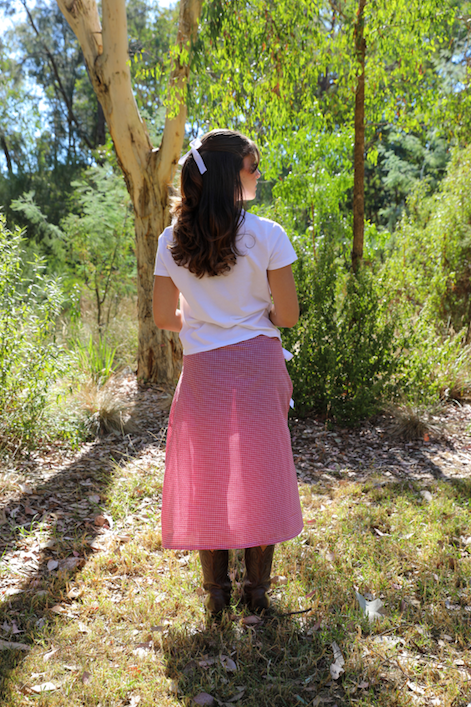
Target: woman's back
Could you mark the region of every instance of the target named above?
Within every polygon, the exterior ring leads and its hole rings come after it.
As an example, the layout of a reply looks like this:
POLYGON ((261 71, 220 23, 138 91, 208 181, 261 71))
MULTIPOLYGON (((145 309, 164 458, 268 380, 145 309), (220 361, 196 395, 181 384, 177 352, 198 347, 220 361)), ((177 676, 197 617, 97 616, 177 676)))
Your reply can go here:
POLYGON ((186 355, 236 343, 261 335, 280 338, 279 332, 269 319, 271 300, 266 271, 279 269, 293 262, 296 257, 285 231, 275 222, 246 213, 236 241, 238 256, 236 262, 229 271, 217 276, 198 277, 186 267, 178 265, 173 258, 170 248, 173 242, 173 227, 167 228, 159 239, 159 249, 155 271, 156 275, 170 277, 181 293, 182 328, 180 336, 186 355))

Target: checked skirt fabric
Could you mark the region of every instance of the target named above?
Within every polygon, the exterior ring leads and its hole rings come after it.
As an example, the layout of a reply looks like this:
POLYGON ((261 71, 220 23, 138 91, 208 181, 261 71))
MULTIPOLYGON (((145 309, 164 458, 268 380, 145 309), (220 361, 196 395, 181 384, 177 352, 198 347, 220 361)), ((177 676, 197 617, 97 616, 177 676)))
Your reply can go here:
POLYGON ((168 428, 162 510, 162 543, 164 547, 176 549, 226 549, 270 545, 293 538, 301 532, 303 524, 287 419, 292 386, 286 367, 279 338, 260 336, 236 344, 184 357, 182 374, 174 396, 168 428))

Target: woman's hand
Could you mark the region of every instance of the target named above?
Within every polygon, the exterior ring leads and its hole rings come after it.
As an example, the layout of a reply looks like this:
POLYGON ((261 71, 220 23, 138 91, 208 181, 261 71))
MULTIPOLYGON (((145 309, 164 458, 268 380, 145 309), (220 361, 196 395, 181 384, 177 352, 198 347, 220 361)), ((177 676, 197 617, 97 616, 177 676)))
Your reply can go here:
POLYGON ((180 292, 171 278, 158 275, 154 277, 153 300, 153 310, 154 322, 158 328, 176 332, 180 332, 182 325, 182 316, 178 306, 180 292))
POLYGON ((296 325, 299 318, 299 308, 294 278, 291 265, 289 265, 278 269, 267 271, 268 280, 273 300, 273 304, 269 313, 269 317, 274 326, 290 328, 296 325))

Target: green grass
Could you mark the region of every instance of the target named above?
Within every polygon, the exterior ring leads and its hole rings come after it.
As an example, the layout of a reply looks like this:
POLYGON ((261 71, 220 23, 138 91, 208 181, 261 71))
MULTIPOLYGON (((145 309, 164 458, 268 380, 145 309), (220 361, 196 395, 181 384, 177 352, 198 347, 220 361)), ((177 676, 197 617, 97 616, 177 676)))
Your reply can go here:
MULTIPOLYGON (((272 589, 273 614, 254 626, 243 624, 248 612, 234 604, 219 624, 205 616, 197 554, 162 550, 157 512, 161 491, 161 475, 131 464, 117 467, 107 492, 102 492, 101 508, 114 519, 115 541, 105 550, 91 555, 82 529, 61 546, 65 558, 74 550, 88 561, 74 576, 62 573, 46 575, 25 587, 25 592, 5 600, 0 611, 0 624, 17 620, 23 633, 8 638, 32 645, 30 652, 2 651, 3 704, 13 707, 28 705, 109 707, 191 705, 194 697, 205 691, 224 704, 258 707, 329 704, 398 707, 413 705, 467 706, 471 693, 471 560, 470 481, 428 484, 429 501, 416 483, 390 483, 379 477, 365 483, 337 482, 300 487, 306 527, 299 537, 276 548, 273 574, 279 577, 272 589), (372 623, 360 612, 355 591, 369 598, 382 598, 385 618, 372 623), (336 682, 329 677, 335 640, 345 658, 344 673, 336 682), (31 692, 32 686, 52 681, 57 689, 39 694, 31 692)), ((234 552, 231 567, 237 592, 243 570, 240 552, 234 552)), ((29 540, 26 531, 20 541, 29 540)))

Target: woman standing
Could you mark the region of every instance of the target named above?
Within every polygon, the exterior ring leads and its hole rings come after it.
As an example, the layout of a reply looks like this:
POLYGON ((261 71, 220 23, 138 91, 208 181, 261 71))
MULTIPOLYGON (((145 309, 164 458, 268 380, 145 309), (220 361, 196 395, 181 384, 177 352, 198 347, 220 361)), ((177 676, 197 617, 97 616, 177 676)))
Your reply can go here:
POLYGON ((181 200, 174 211, 174 222, 160 235, 155 270, 153 309, 156 326, 179 333, 183 348, 183 368, 170 411, 162 508, 162 543, 165 548, 199 550, 209 611, 217 615, 230 603, 231 585, 228 575, 228 549, 245 547, 245 569, 243 599, 253 611, 267 608, 274 544, 298 536, 303 525, 287 420, 292 386, 286 369, 278 327, 294 327, 300 314, 291 264, 297 257, 285 232, 278 224, 243 211, 243 202, 255 198, 258 177, 259 151, 253 142, 236 131, 214 130, 192 144, 190 152, 182 159, 181 200))

